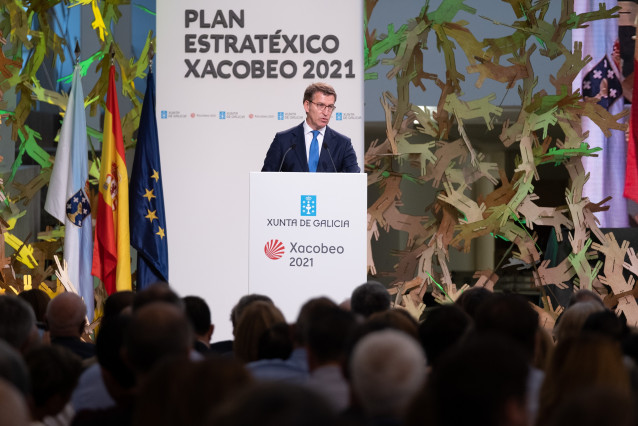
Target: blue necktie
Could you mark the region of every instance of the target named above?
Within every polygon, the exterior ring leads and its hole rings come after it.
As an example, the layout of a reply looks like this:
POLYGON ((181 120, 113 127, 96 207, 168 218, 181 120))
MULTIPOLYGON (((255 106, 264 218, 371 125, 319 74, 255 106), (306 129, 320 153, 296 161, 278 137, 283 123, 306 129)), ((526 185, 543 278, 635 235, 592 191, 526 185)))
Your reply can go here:
POLYGON ((316 172, 317 167, 319 158, 319 152, 318 141, 317 137, 320 132, 317 130, 312 130, 313 136, 310 147, 308 164, 310 172, 316 172))

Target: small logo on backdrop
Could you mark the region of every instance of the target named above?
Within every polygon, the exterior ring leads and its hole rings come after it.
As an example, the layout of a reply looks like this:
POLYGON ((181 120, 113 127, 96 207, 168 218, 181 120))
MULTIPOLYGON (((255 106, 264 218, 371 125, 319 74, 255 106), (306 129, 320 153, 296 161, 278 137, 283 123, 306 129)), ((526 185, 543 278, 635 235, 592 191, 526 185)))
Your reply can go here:
POLYGON ((224 111, 220 111, 219 114, 219 119, 221 120, 225 120, 226 118, 226 112, 224 111))
POLYGON ((622 85, 615 72, 610 61, 606 55, 583 78, 582 85, 583 96, 587 98, 598 99, 598 104, 607 109, 617 100, 622 97, 622 85))
POLYGON ((249 114, 249 118, 251 119, 254 118, 254 114, 249 114))
POLYGON ((284 112, 278 112, 277 115, 277 119, 280 120, 284 120, 284 112))
POLYGON ((194 113, 192 113, 190 114, 191 118, 195 118, 196 116, 196 114, 194 113))
POLYGON ((168 118, 168 114, 166 110, 162 110, 161 113, 161 117, 162 119, 166 119, 168 118))
POLYGON ((301 216, 316 216, 317 203, 317 199, 316 195, 301 195, 301 216))
POLYGON ((337 112, 336 115, 336 120, 338 121, 342 121, 343 117, 343 113, 341 112, 337 112))
POLYGON ((83 191, 80 190, 72 196, 67 202, 66 207, 66 213, 69 220, 75 225, 82 228, 82 223, 85 217, 87 217, 91 212, 89 200, 85 196, 83 191))
POLYGON ((273 260, 280 259, 284 255, 285 251, 285 247, 282 242, 281 242, 276 239, 268 241, 264 248, 264 252, 267 257, 273 260))

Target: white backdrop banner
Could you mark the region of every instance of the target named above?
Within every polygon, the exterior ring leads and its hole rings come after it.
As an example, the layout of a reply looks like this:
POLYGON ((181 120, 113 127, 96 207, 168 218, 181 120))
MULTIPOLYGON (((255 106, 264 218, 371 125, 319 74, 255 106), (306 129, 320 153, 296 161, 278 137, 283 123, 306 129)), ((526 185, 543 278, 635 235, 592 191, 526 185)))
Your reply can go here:
POLYGON ((261 170, 266 152, 276 132, 298 125, 306 118, 302 102, 304 89, 313 82, 323 81, 335 86, 338 96, 330 126, 351 138, 363 171, 363 1, 323 0, 318 11, 316 2, 293 0, 272 0, 265 2, 242 0, 157 1, 157 29, 158 51, 156 65, 158 123, 166 208, 170 277, 171 284, 182 296, 192 294, 203 296, 211 307, 216 330, 214 341, 231 337, 231 327, 228 316, 232 307, 241 296, 248 293, 248 172, 261 170))

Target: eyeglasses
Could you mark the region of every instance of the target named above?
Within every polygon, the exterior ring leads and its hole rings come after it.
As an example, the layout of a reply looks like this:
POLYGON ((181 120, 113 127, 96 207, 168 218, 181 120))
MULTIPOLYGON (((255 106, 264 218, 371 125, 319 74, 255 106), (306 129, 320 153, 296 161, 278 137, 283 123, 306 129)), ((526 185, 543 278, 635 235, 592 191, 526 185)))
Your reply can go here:
POLYGON ((324 112, 327 109, 329 113, 332 113, 336 108, 336 106, 334 105, 326 105, 322 103, 316 103, 310 100, 308 100, 308 102, 314 104, 320 112, 324 112))

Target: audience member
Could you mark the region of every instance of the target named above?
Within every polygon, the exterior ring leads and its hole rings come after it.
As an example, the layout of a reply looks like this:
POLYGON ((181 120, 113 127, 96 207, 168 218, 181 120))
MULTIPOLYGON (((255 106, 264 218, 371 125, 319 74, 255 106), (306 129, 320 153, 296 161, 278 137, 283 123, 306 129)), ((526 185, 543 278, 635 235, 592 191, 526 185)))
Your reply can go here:
POLYGON ((87 311, 84 302, 80 296, 74 293, 68 292, 64 292, 51 300, 47 307, 46 316, 46 321, 50 335, 52 344, 65 347, 83 359, 92 358, 95 353, 94 345, 81 339, 87 324, 86 317, 87 311))
POLYGON ((142 388, 137 402, 133 420, 134 426, 170 426, 182 424, 192 426, 198 426, 204 424, 209 412, 224 402, 232 398, 252 382, 251 377, 240 362, 231 358, 209 357, 201 361, 195 362, 182 359, 172 359, 162 363, 155 368, 142 388))
POLYGON ((536 350, 537 335, 539 327, 538 313, 533 309, 528 301, 521 296, 514 294, 505 294, 501 293, 493 295, 484 301, 477 310, 475 318, 475 328, 478 334, 493 333, 498 333, 510 339, 520 346, 526 356, 529 367, 527 382, 527 406, 529 423, 532 425, 538 411, 538 403, 540 388, 544 378, 544 372, 532 366, 536 350))
POLYGON ((603 425, 626 426, 636 426, 636 410, 631 400, 626 393, 614 388, 596 386, 582 390, 576 390, 567 395, 563 403, 557 406, 554 414, 545 426, 598 426, 603 425))
POLYGON ((94 394, 95 401, 90 402, 92 406, 78 410, 73 422, 73 426, 127 425, 131 424, 134 405, 137 392, 135 377, 133 372, 123 359, 124 337, 132 319, 131 314, 126 314, 124 309, 122 314, 108 317, 102 320, 99 333, 96 342, 96 353, 101 380, 107 391, 107 396, 94 394))
POLYGON ((56 424, 70 424, 74 412, 70 404, 71 394, 76 385, 82 369, 82 359, 63 346, 52 345, 39 347, 31 350, 25 355, 25 361, 29 371, 31 392, 30 405, 31 416, 33 420, 41 422, 48 423, 47 418, 54 418, 56 424))
POLYGON ((133 302, 136 296, 136 294, 131 291, 118 291, 108 296, 104 303, 102 321, 114 317, 119 314, 128 309, 132 308, 133 302))
POLYGON ((145 305, 156 302, 163 302, 174 305, 183 310, 183 302, 176 292, 172 290, 168 283, 164 282, 157 282, 136 293, 135 293, 132 304, 132 310, 135 312, 145 305))
POLYGON ((247 306, 243 311, 235 329, 234 351, 236 358, 245 363, 258 360, 258 350, 259 340, 264 333, 272 326, 277 323, 286 323, 283 314, 272 303, 261 301, 256 301, 247 306))
POLYGON ((433 309, 419 326, 418 332, 420 341, 426 355, 430 367, 435 368, 444 353, 458 343, 469 330, 471 323, 471 318, 457 305, 443 305, 433 309))
MULTIPOLYGON (((78 412, 85 410, 94 410, 103 409, 115 406, 117 404, 110 395, 105 385, 102 372, 102 368, 99 363, 94 363, 87 367, 80 377, 78 384, 72 395, 71 401, 74 409, 78 412)), ((124 311, 130 311, 134 297, 134 293, 130 291, 120 291, 109 295, 105 301, 98 336, 102 333, 102 327, 108 322, 124 311)), ((96 341, 96 352, 98 351, 96 341)), ((121 341, 117 345, 121 346, 121 341)))
POLYGON ((33 289, 23 291, 16 296, 26 301, 32 308, 35 314, 37 324, 40 329, 40 325, 44 326, 45 319, 47 306, 51 300, 47 293, 42 290, 35 288, 31 288, 33 289))
POLYGON ((210 353, 210 343, 214 330, 214 326, 211 321, 211 312, 205 300, 197 296, 187 296, 183 298, 186 315, 191 324, 195 335, 194 348, 195 350, 203 355, 210 353))
MULTIPOLYGON (((238 320, 246 306, 253 302, 260 301, 271 303, 273 303, 271 299, 267 296, 259 294, 249 294, 241 297, 230 313, 230 319, 233 330, 233 335, 235 335, 235 330, 238 320)), ((225 340, 210 344, 210 351, 217 354, 228 356, 233 354, 233 340, 225 340)))
POLYGON ((474 321, 477 311, 484 301, 488 300, 494 293, 484 287, 473 287, 463 292, 456 300, 455 304, 468 314, 471 319, 474 321))
POLYGON ((403 332, 418 340, 418 322, 412 317, 408 311, 400 308, 394 308, 384 311, 376 312, 369 316, 366 322, 374 329, 378 326, 379 329, 392 328, 403 332))
POLYGON ((581 289, 574 292, 571 296, 568 303, 567 308, 571 307, 578 303, 587 302, 594 302, 604 308, 606 308, 603 301, 600 295, 599 295, 593 291, 585 289, 581 289))
POLYGON ((136 375, 137 382, 141 384, 152 368, 163 359, 171 357, 188 357, 193 343, 193 333, 189 323, 182 309, 175 305, 165 302, 151 302, 134 311, 132 320, 127 329, 124 338, 124 359, 136 375))
POLYGON ((554 337, 557 342, 577 336, 581 332, 583 325, 588 317, 594 313, 604 311, 605 309, 602 305, 596 302, 588 301, 582 301, 570 306, 563 312, 554 328, 554 337))
POLYGON ((582 326, 582 332, 600 333, 618 342, 622 342, 629 334, 629 329, 624 316, 620 317, 613 312, 607 309, 593 313, 588 316, 582 326))
POLYGON ((302 384, 306 382, 309 376, 309 369, 307 355, 307 344, 306 340, 308 324, 311 316, 315 310, 327 307, 333 307, 337 305, 330 299, 323 297, 308 300, 301 308, 299 314, 295 323, 292 327, 293 343, 293 350, 289 358, 284 360, 278 359, 264 359, 246 364, 246 366, 257 380, 269 380, 284 381, 289 383, 302 384))
POLYGON ((0 339, 0 377, 13 385, 21 393, 24 398, 28 398, 30 391, 30 380, 27 367, 20 353, 13 347, 6 342, 0 339))
POLYGON ((492 333, 479 336, 475 335, 471 336, 461 344, 451 349, 438 363, 428 376, 425 386, 410 405, 405 426, 451 426, 468 425, 521 426, 528 425, 528 418, 526 408, 526 384, 528 373, 528 358, 520 348, 505 336, 492 333))
MULTIPOLYGON (((628 397, 630 396, 630 378, 629 373, 623 362, 623 358, 619 343, 607 337, 597 334, 582 334, 559 340, 547 368, 545 379, 540 390, 540 404, 536 424, 545 426, 554 415, 558 407, 573 392, 599 386, 614 388, 628 397)), ((580 303, 569 308, 577 307, 580 303)))
POLYGON ((323 397, 339 412, 344 410, 350 405, 350 386, 343 373, 347 355, 347 345, 356 324, 354 315, 335 306, 326 306, 314 310, 309 319, 306 336, 310 374, 307 385, 323 397))
POLYGON ((206 424, 210 426, 227 426, 248 425, 271 426, 319 426, 334 425, 339 426, 339 419, 334 411, 326 401, 315 393, 304 387, 287 383, 266 382, 250 387, 236 398, 229 400, 213 413, 206 424))
POLYGON ((383 284, 375 281, 369 281, 360 285, 353 290, 350 301, 351 310, 356 315, 367 318, 374 313, 389 310, 391 306, 391 298, 389 293, 383 284))
POLYGON ((7 295, 0 295, 0 339, 3 339, 22 354, 26 353, 32 346, 36 345, 39 341, 36 325, 36 320, 34 312, 30 305, 22 299, 15 296, 7 295))
POLYGON ((392 329, 388 329, 369 334, 361 339, 355 347, 350 361, 351 383, 354 395, 361 406, 366 416, 375 424, 397 424, 404 415, 409 402, 416 394, 424 383, 426 376, 426 359, 422 349, 416 340, 402 332, 392 329))
POLYGON ((1 378, 0 379, 0 426, 27 426, 30 424, 27 406, 23 397, 15 387, 10 383, 1 378))
POLYGON ((293 350, 293 342, 291 334, 292 332, 290 326, 284 322, 280 322, 274 324, 265 331, 258 340, 257 360, 270 360, 274 359, 285 360, 289 358, 293 350))

